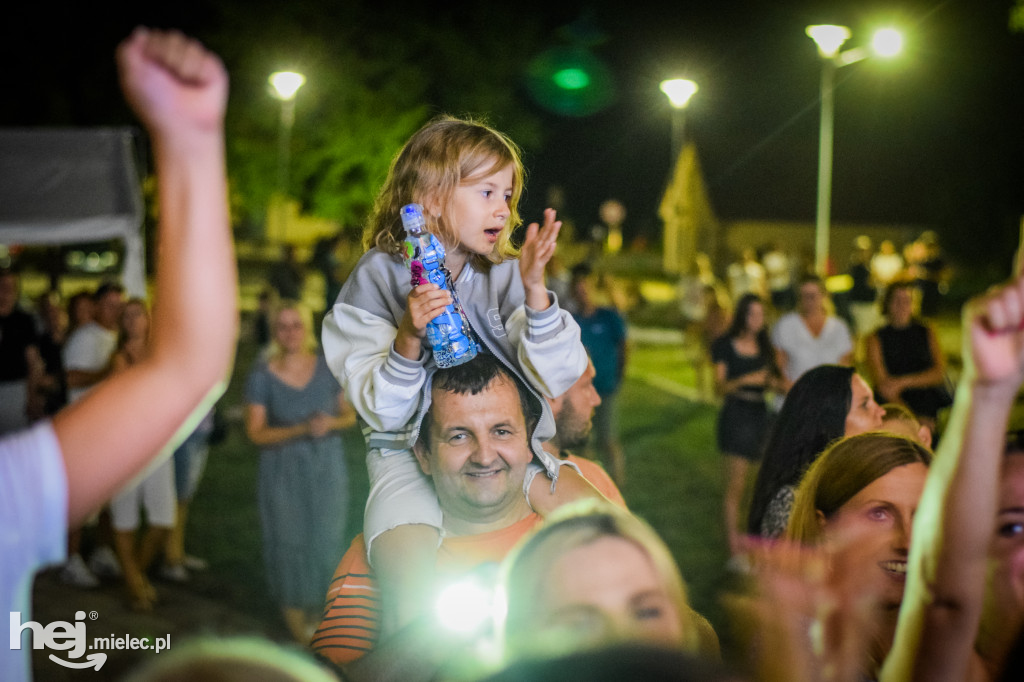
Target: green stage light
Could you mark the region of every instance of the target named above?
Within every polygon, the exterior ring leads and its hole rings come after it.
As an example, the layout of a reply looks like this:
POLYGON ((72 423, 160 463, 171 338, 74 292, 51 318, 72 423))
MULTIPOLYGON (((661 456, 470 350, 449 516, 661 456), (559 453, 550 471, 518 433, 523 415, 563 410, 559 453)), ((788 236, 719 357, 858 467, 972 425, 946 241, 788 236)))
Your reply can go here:
POLYGON ((576 90, 585 88, 589 85, 591 80, 586 71, 578 68, 565 68, 553 74, 552 79, 558 87, 568 90, 576 90))
POLYGON ((602 110, 613 101, 615 94, 614 79, 608 67, 589 49, 578 46, 550 48, 537 56, 529 63, 525 80, 528 91, 536 103, 549 111, 568 116, 587 116, 602 110))

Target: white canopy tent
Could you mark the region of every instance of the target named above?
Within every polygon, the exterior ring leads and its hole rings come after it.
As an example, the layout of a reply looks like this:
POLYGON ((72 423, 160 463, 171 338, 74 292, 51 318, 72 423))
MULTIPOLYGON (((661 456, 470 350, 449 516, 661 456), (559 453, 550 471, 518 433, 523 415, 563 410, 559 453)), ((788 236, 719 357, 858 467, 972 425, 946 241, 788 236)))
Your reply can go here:
POLYGON ((144 209, 135 149, 135 132, 130 128, 94 128, 90 129, 0 129, 0 243, 29 245, 73 243, 121 239, 126 247, 121 281, 129 295, 144 296, 146 292, 143 236, 141 230, 144 209))

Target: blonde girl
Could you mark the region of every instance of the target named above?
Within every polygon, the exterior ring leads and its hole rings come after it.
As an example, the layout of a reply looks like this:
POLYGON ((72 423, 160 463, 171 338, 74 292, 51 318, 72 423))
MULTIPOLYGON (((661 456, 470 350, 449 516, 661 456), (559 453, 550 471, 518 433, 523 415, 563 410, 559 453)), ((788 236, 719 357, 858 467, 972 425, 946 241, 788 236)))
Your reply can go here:
POLYGON ((382 586, 385 631, 409 621, 420 612, 419 595, 426 594, 443 520, 435 493, 410 451, 430 399, 430 378, 435 368, 429 346, 424 343, 426 325, 451 302, 451 294, 429 282, 413 288, 400 254, 405 235, 398 212, 405 203, 423 204, 427 227, 445 247, 450 282, 484 351, 493 354, 534 389, 538 419, 531 439, 532 451, 551 479, 528 476, 525 486, 534 509, 543 512, 566 500, 597 494, 572 468, 559 476, 561 461, 546 454, 540 443, 554 434, 554 419, 543 397, 558 397, 581 376, 588 363, 577 326, 545 286, 544 269, 553 254, 560 225, 552 209, 545 210, 543 227, 531 223, 519 254, 511 243, 511 233, 521 222, 517 208, 523 189, 524 172, 518 148, 505 135, 474 121, 441 116, 416 132, 396 157, 375 204, 364 241, 368 247, 324 320, 323 343, 328 363, 359 414, 367 442, 370 488, 363 529, 372 565, 382 586))

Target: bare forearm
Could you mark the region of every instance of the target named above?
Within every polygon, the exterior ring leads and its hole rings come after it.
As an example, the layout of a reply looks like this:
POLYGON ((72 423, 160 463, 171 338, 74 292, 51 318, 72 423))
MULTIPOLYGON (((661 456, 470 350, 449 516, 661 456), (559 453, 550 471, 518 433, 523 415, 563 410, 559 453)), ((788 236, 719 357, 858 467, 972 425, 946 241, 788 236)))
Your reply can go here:
POLYGON ((218 131, 203 131, 174 140, 154 139, 159 182, 161 217, 157 275, 157 291, 152 336, 152 354, 162 361, 179 363, 193 396, 203 395, 224 378, 233 358, 237 332, 237 277, 227 209, 223 134, 218 131))
POLYGON ((277 427, 269 427, 265 426, 258 429, 247 429, 247 436, 256 446, 274 445, 294 439, 311 435, 311 425, 307 422, 298 424, 289 426, 277 427))
POLYGON ((933 367, 921 372, 894 377, 899 380, 904 389, 915 388, 925 388, 940 385, 945 382, 945 377, 941 368, 934 366, 933 367))
POLYGON ((992 491, 998 488, 1003 436, 1016 389, 979 385, 968 378, 958 391, 947 429, 936 453, 916 516, 908 581, 895 642, 881 680, 964 680, 982 605, 987 552, 997 501, 992 491))

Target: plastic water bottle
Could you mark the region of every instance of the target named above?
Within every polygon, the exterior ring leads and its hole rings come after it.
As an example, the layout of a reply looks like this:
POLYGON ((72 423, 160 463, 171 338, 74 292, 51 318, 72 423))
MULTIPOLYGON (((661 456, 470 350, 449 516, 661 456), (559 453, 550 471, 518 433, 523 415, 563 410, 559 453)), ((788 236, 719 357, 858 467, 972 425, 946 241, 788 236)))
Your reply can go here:
POLYGON ((404 260, 411 273, 411 282, 414 287, 426 281, 432 282, 440 288, 450 292, 452 301, 443 312, 427 324, 426 335, 432 349, 436 366, 442 368, 457 366, 475 357, 479 350, 477 342, 473 339, 469 322, 456 297, 453 287, 449 286, 448 272, 444 265, 445 250, 442 244, 431 234, 426 232, 422 206, 414 203, 402 207, 400 214, 406 234, 404 260))

